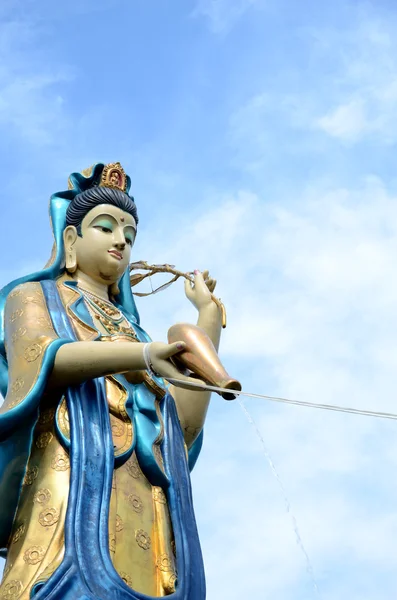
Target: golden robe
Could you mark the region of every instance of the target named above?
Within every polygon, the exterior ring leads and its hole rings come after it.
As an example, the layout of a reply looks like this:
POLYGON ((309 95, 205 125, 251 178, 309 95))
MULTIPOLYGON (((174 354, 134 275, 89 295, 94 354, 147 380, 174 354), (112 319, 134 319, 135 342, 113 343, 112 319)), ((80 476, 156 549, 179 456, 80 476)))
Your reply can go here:
MULTIPOLYGON (((7 560, 0 591, 0 600, 29 600, 31 588, 37 583, 47 580, 60 564, 64 554, 64 529, 68 500, 70 473, 69 452, 64 440, 69 441, 69 426, 66 402, 53 392, 43 393, 39 409, 39 416, 34 428, 31 448, 17 510, 7 548, 7 560)), ((109 548, 114 566, 124 582, 135 590, 151 596, 163 597, 174 592, 176 580, 174 539, 166 496, 162 488, 150 484, 142 469, 134 452, 125 463, 114 469, 109 519, 109 548)), ((40 373, 44 353, 49 344, 57 338, 40 284, 34 282, 20 285, 8 297, 5 310, 6 346, 10 382, 7 395, 0 414, 21 403, 31 389, 40 373)), ((133 441, 134 428, 125 408, 126 389, 112 376, 106 378, 106 391, 110 416, 115 457, 123 454, 133 441)), ((78 318, 69 308, 80 294, 64 284, 68 277, 62 276, 57 282, 58 291, 78 339, 86 341, 96 339, 116 343, 120 340, 133 339, 117 335, 107 335, 98 319, 94 319, 96 328, 92 328, 78 318)), ((146 375, 141 374, 140 385, 146 385, 151 389, 159 416, 159 403, 165 391, 146 375)), ((152 449, 161 466, 161 434, 152 449)), ((126 321, 123 325, 128 329, 131 325, 126 321)))

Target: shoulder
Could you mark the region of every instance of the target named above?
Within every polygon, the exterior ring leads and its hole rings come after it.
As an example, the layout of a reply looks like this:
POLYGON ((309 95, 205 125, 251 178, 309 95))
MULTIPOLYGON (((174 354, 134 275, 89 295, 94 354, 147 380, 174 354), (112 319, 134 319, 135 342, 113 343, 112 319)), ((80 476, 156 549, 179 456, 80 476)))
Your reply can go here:
POLYGON ((37 293, 41 293, 41 286, 39 282, 26 282, 20 284, 13 288, 11 292, 7 295, 7 301, 14 298, 20 297, 27 294, 32 293, 32 294, 37 293))
POLYGON ((43 294, 41 286, 39 282, 27 282, 18 285, 9 293, 6 299, 6 305, 33 302, 31 303, 39 302, 43 300, 43 294))
POLYGON ((26 282, 15 287, 7 296, 4 315, 5 336, 9 339, 18 337, 15 334, 23 331, 26 338, 33 339, 42 335, 52 337, 55 335, 46 300, 40 282, 26 282))
POLYGON ((5 306, 5 314, 6 322, 10 319, 13 321, 24 314, 33 316, 46 310, 46 303, 42 288, 39 282, 26 282, 15 287, 7 296, 5 306))

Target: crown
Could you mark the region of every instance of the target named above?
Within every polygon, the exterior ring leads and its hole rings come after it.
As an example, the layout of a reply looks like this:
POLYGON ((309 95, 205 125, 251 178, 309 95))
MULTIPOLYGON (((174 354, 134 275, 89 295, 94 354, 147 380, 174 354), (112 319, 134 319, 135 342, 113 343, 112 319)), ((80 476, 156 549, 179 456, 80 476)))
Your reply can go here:
POLYGON ((98 186, 102 186, 121 190, 126 193, 130 185, 130 179, 126 174, 123 168, 119 162, 107 164, 106 166, 102 163, 95 164, 90 167, 79 172, 72 173, 69 177, 68 182, 68 190, 74 190, 77 194, 91 187, 98 186))
POLYGON ((119 189, 125 193, 127 189, 127 177, 125 172, 123 168, 119 162, 115 162, 104 166, 102 173, 100 182, 98 186, 103 186, 112 188, 119 189))

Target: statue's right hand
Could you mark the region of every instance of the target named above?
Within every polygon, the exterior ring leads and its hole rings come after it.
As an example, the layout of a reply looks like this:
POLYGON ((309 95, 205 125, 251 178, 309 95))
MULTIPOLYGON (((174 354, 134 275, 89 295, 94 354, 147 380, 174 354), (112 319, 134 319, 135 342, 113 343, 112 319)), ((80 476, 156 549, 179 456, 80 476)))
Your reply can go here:
MULTIPOLYGON (((182 381, 186 384, 173 384, 179 387, 184 387, 189 388, 189 383, 191 379, 180 372, 170 360, 171 357, 179 353, 185 349, 186 345, 184 342, 177 342, 170 344, 158 342, 152 342, 149 346, 148 356, 154 372, 155 372, 165 379, 177 379, 182 381)), ((195 378, 194 383, 202 383, 205 387, 205 383, 195 378)))

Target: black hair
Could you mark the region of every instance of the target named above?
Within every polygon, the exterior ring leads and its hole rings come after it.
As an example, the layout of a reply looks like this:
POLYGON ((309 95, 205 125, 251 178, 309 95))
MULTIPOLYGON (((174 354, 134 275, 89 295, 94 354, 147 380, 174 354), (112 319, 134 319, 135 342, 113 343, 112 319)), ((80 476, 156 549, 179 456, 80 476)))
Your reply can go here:
POLYGON ((109 204, 117 207, 133 216, 138 225, 138 220, 137 209, 133 198, 127 194, 120 190, 115 188, 101 187, 96 186, 91 188, 76 195, 69 205, 66 214, 66 226, 75 226, 80 237, 81 235, 81 224, 84 218, 89 211, 98 205, 103 204, 109 204))

